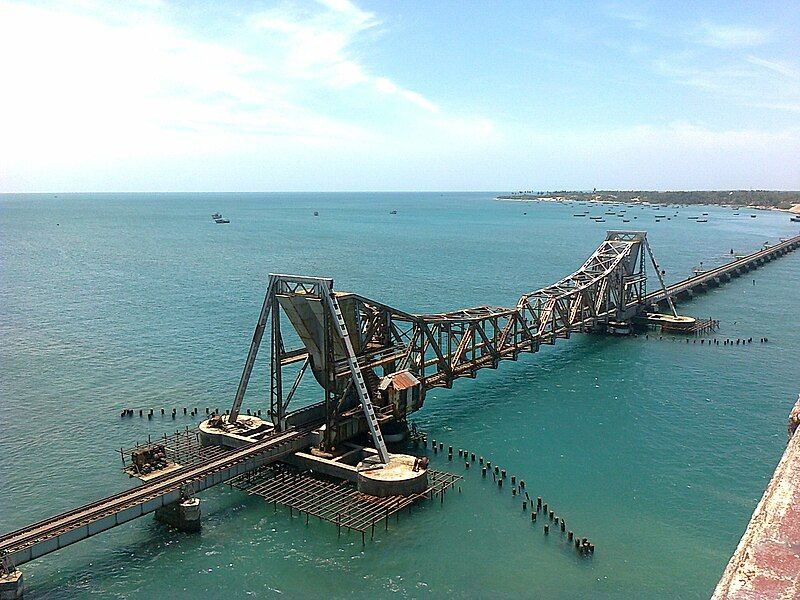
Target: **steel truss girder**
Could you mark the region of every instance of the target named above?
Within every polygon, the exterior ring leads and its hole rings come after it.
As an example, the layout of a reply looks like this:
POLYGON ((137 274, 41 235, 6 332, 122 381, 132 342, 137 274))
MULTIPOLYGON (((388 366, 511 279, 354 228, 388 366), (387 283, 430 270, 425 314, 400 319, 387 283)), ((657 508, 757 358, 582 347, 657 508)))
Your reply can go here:
MULTIPOLYGON (((501 360, 515 360, 521 352, 536 352, 541 344, 552 344, 574 332, 591 330, 612 320, 624 319, 631 302, 643 299, 646 294, 645 256, 646 233, 612 231, 578 270, 552 285, 522 295, 514 308, 483 306, 436 314, 411 314, 356 294, 343 295, 354 307, 356 328, 348 333, 358 351, 355 357, 357 365, 364 373, 369 394, 379 411, 382 401, 377 389, 380 376, 406 369, 411 370, 421 383, 421 393, 436 387, 451 387, 455 379, 475 376, 479 369, 497 367, 501 360)), ((346 384, 352 373, 345 361, 332 359, 326 404, 327 421, 330 427, 347 416, 342 409, 347 394, 352 392, 352 386, 346 384)), ((319 297, 332 287, 332 280, 271 274, 268 295, 319 297)), ((231 414, 235 419, 267 321, 270 310, 279 305, 265 300, 231 414)), ((273 376, 271 394, 275 400, 272 406, 285 415, 297 385, 296 381, 287 397, 283 398, 281 378, 273 376)), ((279 371, 282 365, 303 360, 306 366, 309 354, 302 349, 286 351, 273 340, 273 350, 283 357, 272 366, 279 371)), ((274 327, 281 336, 279 319, 274 327)))

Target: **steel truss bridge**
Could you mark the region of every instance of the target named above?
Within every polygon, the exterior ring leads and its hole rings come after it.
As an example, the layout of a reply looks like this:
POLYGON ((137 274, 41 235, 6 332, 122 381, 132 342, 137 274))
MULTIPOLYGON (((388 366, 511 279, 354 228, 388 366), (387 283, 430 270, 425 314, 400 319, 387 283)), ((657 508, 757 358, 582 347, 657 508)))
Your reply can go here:
POLYGON ((322 450, 333 451, 338 444, 367 429, 382 458, 387 455, 379 424, 404 421, 407 415, 421 408, 427 391, 437 387, 451 388, 457 378, 474 378, 481 368, 497 368, 501 360, 516 360, 522 352, 536 353, 542 344, 551 344, 576 332, 605 331, 610 324, 624 323, 657 300, 646 296, 648 256, 659 281, 660 299, 677 314, 644 231, 609 231, 605 239, 577 271, 549 286, 522 295, 514 307, 483 306, 437 314, 412 314, 358 294, 334 292, 332 279, 272 274, 229 419, 236 422, 264 333, 269 330, 270 360, 270 416, 278 432, 309 419, 325 420, 322 450), (301 381, 309 370, 323 390, 323 401, 290 414, 289 407, 301 381), (288 322, 298 346, 288 349, 283 328, 288 322), (300 366, 291 382, 284 382, 284 368, 300 362, 300 366))
POLYGON ((229 418, 236 421, 263 336, 269 325, 271 349, 271 415, 277 429, 262 440, 239 449, 228 449, 199 462, 164 474, 131 489, 0 536, 0 573, 170 504, 189 493, 194 493, 283 459, 311 443, 314 428, 326 425, 324 443, 334 445, 348 436, 369 431, 377 447, 384 446, 378 423, 397 421, 421 407, 427 389, 450 386, 457 377, 474 377, 480 368, 496 368, 501 360, 514 360, 522 352, 532 352, 574 332, 603 330, 609 323, 630 318, 645 310, 702 292, 799 248, 800 235, 694 277, 646 294, 645 251, 656 265, 644 232, 609 232, 605 241, 575 273, 552 285, 522 296, 515 307, 503 308, 483 306, 449 313, 413 315, 355 294, 335 293, 331 279, 272 275, 229 418), (309 368, 325 392, 323 402, 289 412, 288 407, 301 378, 309 368), (282 312, 303 344, 287 351, 281 329, 282 312), (293 383, 284 388, 282 370, 292 363, 301 363, 293 383))

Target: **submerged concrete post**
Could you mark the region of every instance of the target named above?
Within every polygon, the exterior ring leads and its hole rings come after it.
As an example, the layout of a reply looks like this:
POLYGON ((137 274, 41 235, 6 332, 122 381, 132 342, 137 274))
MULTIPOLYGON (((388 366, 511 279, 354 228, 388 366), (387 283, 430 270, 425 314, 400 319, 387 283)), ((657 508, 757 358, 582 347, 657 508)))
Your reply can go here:
POLYGON ((7 574, 0 575, 0 600, 17 600, 23 598, 24 586, 23 574, 20 570, 16 569, 15 570, 7 574))
POLYGON ((164 523, 186 532, 198 532, 201 528, 201 515, 200 502, 199 498, 189 498, 158 508, 155 512, 155 519, 160 522, 164 523))

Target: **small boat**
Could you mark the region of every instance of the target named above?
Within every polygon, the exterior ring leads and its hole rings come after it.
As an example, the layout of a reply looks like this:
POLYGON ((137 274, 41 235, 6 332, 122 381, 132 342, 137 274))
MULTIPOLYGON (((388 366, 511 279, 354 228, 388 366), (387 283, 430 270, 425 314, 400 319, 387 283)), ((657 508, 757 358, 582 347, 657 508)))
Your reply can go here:
POLYGON ((630 222, 630 219, 623 219, 622 221, 623 223, 627 223, 630 222))
POLYGON ((689 216, 688 219, 697 219, 700 217, 696 216, 689 216))
POLYGON ((226 224, 230 223, 230 220, 226 218, 219 216, 221 217, 217 218, 214 219, 215 223, 220 224, 226 224))
POLYGON ((706 223, 708 222, 707 219, 699 219, 698 218, 697 223, 706 223))
POLYGON ((573 217, 584 217, 587 215, 584 213, 582 214, 573 214, 573 217))
POLYGON ((660 215, 658 214, 654 216, 657 218, 664 218, 667 216, 665 215, 660 215))
POLYGON ((701 214, 703 215, 701 216, 706 216, 709 214, 705 212, 701 214))
POLYGON ((734 216, 738 216, 741 214, 737 212, 734 212, 733 214, 734 216))
POLYGON ((393 210, 388 213, 391 215, 395 215, 397 214, 397 210, 393 210))
POLYGON ((655 222, 658 223, 660 222, 660 219, 656 219, 655 222))
POLYGON ((800 215, 795 215, 790 218, 790 221, 795 222, 800 222, 800 215))
POLYGON ((319 212, 318 211, 314 211, 313 216, 319 216, 319 212))
POLYGON ((212 219, 216 220, 217 219, 223 218, 221 214, 217 212, 216 212, 212 214, 212 219))
POLYGON ((755 218, 758 216, 754 214, 751 214, 750 216, 751 218, 755 218))

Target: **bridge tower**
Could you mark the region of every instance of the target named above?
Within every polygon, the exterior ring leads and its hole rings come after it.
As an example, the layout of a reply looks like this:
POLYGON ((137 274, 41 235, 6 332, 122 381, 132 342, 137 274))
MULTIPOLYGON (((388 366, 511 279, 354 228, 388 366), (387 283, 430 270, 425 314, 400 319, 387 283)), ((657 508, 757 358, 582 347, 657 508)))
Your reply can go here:
POLYGON ((366 426, 381 462, 386 464, 389 457, 372 398, 380 396, 374 367, 360 365, 357 356, 369 342, 372 329, 364 327, 365 316, 352 295, 334 292, 333 279, 272 274, 245 366, 228 420, 231 424, 236 422, 264 333, 269 325, 270 331, 270 403, 269 416, 276 430, 283 431, 288 427, 316 420, 323 413, 325 424, 320 450, 333 452, 339 442, 359 434, 358 426, 366 426), (323 390, 324 400, 288 415, 288 407, 308 369, 323 390), (284 369, 296 363, 301 364, 287 392, 284 387, 284 369), (283 322, 288 322, 292 329, 286 336, 282 330, 283 322), (287 350, 287 342, 294 343, 297 347, 287 350))

